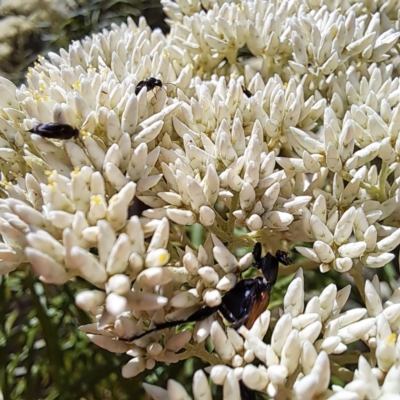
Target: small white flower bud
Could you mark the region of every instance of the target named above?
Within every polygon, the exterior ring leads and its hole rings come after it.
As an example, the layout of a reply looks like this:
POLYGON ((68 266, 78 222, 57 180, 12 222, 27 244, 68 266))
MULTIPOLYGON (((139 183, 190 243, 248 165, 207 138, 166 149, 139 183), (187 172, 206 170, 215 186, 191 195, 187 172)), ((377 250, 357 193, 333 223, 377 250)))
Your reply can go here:
POLYGON ((326 224, 328 228, 333 233, 338 222, 339 214, 338 210, 337 210, 332 213, 331 214, 327 220, 326 224))
POLYGON ((194 306, 198 304, 199 300, 199 298, 195 296, 192 292, 186 291, 182 291, 184 292, 180 292, 173 297, 170 301, 170 305, 175 308, 185 308, 194 306))
POLYGON ((254 189, 252 185, 246 182, 244 182, 241 188, 239 196, 240 204, 241 208, 244 210, 251 210, 254 205, 255 201, 255 193, 254 189))
POLYGON ((236 284, 237 280, 236 275, 232 273, 229 273, 224 276, 221 279, 218 283, 216 287, 219 290, 228 291, 233 288, 236 284))
POLYGON ((119 295, 123 295, 129 292, 131 286, 129 278, 125 275, 121 274, 118 274, 111 276, 108 280, 106 287, 108 293, 113 292, 119 294, 119 295))
POLYGON ((95 257, 87 251, 77 246, 73 246, 70 251, 70 255, 69 256, 71 261, 74 265, 75 269, 79 270, 80 276, 96 285, 102 286, 106 281, 108 277, 103 265, 99 263, 95 257))
POLYGON ((208 266, 200 268, 197 272, 199 276, 200 275, 205 285, 210 287, 214 287, 218 284, 219 280, 219 277, 216 271, 211 267, 208 266))
POLYGON ((162 286, 168 284, 172 279, 172 273, 168 269, 158 266, 154 266, 156 267, 151 267, 147 268, 140 272, 140 273, 136 279, 139 284, 145 286, 149 288, 153 288, 157 286, 162 286))
POLYGON ((302 343, 307 340, 313 343, 315 342, 321 331, 322 327, 322 325, 320 321, 315 321, 309 325, 299 332, 300 340, 302 343))
POLYGON ((89 334, 87 336, 91 342, 92 342, 101 348, 102 348, 110 352, 119 354, 127 352, 130 349, 131 345, 127 343, 120 341, 115 340, 106 336, 89 334))
POLYGON ((250 364, 254 361, 255 357, 255 355, 253 351, 249 349, 247 350, 246 350, 244 355, 244 359, 246 363, 250 364))
POLYGON ((304 374, 308 374, 312 372, 311 371, 315 363, 318 353, 314 346, 310 341, 307 340, 302 343, 301 354, 301 361, 303 369, 304 374))
POLYGON ((392 366, 386 375, 385 381, 384 382, 382 386, 382 393, 386 394, 388 396, 387 400, 389 400, 391 395, 392 396, 398 394, 398 383, 400 379, 400 366, 397 364, 392 366))
POLYGON ((333 241, 333 236, 332 234, 327 227, 316 215, 312 215, 310 219, 311 228, 314 235, 316 239, 323 242, 327 244, 331 244, 333 241))
POLYGON ((323 223, 326 223, 327 212, 326 201, 324 196, 323 195, 319 195, 315 201, 313 206, 312 213, 312 214, 317 216, 323 223))
POLYGON ((261 229, 263 225, 263 223, 262 219, 259 215, 255 214, 253 214, 246 220, 246 224, 248 228, 252 231, 257 231, 261 229))
POLYGON ((213 210, 213 209, 208 206, 201 206, 199 210, 199 219, 201 224, 207 227, 213 225, 215 221, 216 216, 214 211, 213 210))
POLYGON ((318 384, 318 378, 319 377, 314 374, 309 374, 304 377, 300 380, 296 381, 295 385, 294 386, 294 390, 296 397, 296 399, 301 400, 307 400, 310 395, 312 399, 313 398, 316 392, 318 384))
POLYGON ((160 267, 168 263, 170 256, 168 250, 162 248, 158 248, 160 249, 150 251, 146 256, 145 259, 145 264, 146 268, 156 267, 160 267))
POLYGON ((361 242, 350 243, 341 245, 338 249, 338 251, 341 256, 341 257, 358 258, 363 254, 366 249, 367 245, 365 241, 359 241, 361 242))
POLYGON ((298 329, 296 330, 301 330, 303 329, 312 323, 320 319, 320 314, 316 313, 309 313, 307 314, 301 314, 293 319, 292 322, 293 328, 298 329))
POLYGON ((367 313, 367 310, 363 308, 356 308, 347 311, 343 313, 338 317, 339 327, 340 328, 344 327, 362 319, 367 313))
POLYGON ((390 164, 394 162, 396 158, 396 154, 391 144, 390 143, 390 138, 388 137, 382 140, 379 150, 379 156, 382 160, 383 161, 390 164))
POLYGON ((280 191, 280 184, 279 182, 275 182, 267 189, 261 199, 262 206, 263 206, 266 211, 271 211, 271 210, 275 203, 279 195, 280 191))
POLYGON ((370 398, 379 398, 381 394, 378 381, 373 373, 369 364, 367 360, 361 355, 358 361, 358 374, 359 378, 363 381, 366 387, 366 390, 370 398))
MULTIPOLYGON (((156 121, 158 122, 155 122, 151 125, 146 127, 141 131, 137 134, 132 137, 132 141, 135 146, 139 145, 141 143, 148 143, 150 142, 158 136, 165 122, 161 121, 156 121)), ((166 111, 166 109, 163 110, 166 111)))
POLYGON ((147 359, 146 362, 146 368, 147 370, 151 370, 154 369, 156 363, 154 359, 147 359))
POLYGON ((394 259, 394 254, 388 253, 370 253, 365 255, 360 258, 363 263, 368 267, 373 268, 379 268, 384 266, 394 259))
POLYGON ((227 338, 225 333, 218 321, 213 321, 211 328, 211 338, 214 344, 216 352, 218 353, 222 360, 226 362, 230 362, 235 355, 235 351, 231 343, 227 338))
POLYGON ((367 246, 366 248, 366 252, 372 252, 375 248, 377 241, 377 231, 375 227, 375 226, 372 225, 368 227, 363 236, 367 246))
POLYGON ((331 247, 327 244, 320 240, 316 240, 318 241, 315 241, 313 247, 314 251, 317 256, 321 261, 322 262, 328 264, 335 260, 335 255, 331 247))
POLYGON ((339 330, 338 334, 342 339, 343 344, 348 344, 360 339, 368 332, 375 323, 375 318, 368 318, 361 321, 354 323, 343 328, 339 330))
POLYGON ((192 209, 196 212, 200 211, 200 207, 204 206, 207 204, 207 200, 203 192, 203 190, 201 186, 196 180, 189 176, 187 177, 188 191, 191 199, 191 203, 192 209))
MULTIPOLYGON (((144 255, 146 251, 144 243, 144 233, 139 218, 136 216, 132 216, 125 226, 125 230, 129 237, 132 244, 131 254, 136 253, 139 255, 144 255)), ((160 225, 164 221, 161 221, 160 225)), ((158 247, 163 247, 162 245, 158 247)))
POLYGON ((302 255, 313 262, 320 263, 321 261, 318 257, 314 250, 313 250, 309 248, 299 246, 295 246, 296 251, 297 251, 302 255))
POLYGON ((122 232, 117 239, 111 251, 107 261, 106 270, 109 275, 118 274, 125 272, 128 265, 128 261, 131 249, 131 243, 128 235, 122 232))
POLYGON ((387 237, 379 241, 376 245, 377 250, 380 252, 390 252, 400 244, 400 228, 397 229, 397 230, 387 237))
POLYGON ((236 352, 239 353, 243 352, 244 348, 244 344, 243 339, 237 332, 236 330, 229 328, 227 330, 227 336, 228 338, 232 344, 236 352))
POLYGON ((194 400, 212 400, 212 395, 210 387, 206 376, 202 369, 196 371, 193 377, 193 381, 192 388, 193 392, 194 400))
POLYGON ((192 335, 190 330, 185 330, 173 336, 166 342, 165 347, 168 351, 176 352, 183 348, 189 341, 192 335))
MULTIPOLYGON (((231 363, 233 367, 238 368, 242 367, 243 363, 243 357, 237 354, 233 357, 233 358, 231 363)), ((236 374, 236 369, 235 372, 236 374)))
POLYGON ((235 373, 235 369, 228 372, 228 373, 223 386, 223 398, 234 400, 241 400, 241 397, 239 383, 235 373))
POLYGON ((343 273, 348 271, 352 268, 353 264, 353 263, 352 259, 348 257, 343 257, 345 258, 336 258, 334 261, 334 268, 339 272, 343 273))
POLYGON ((268 369, 268 370, 267 374, 270 381, 275 384, 279 385, 283 384, 288 375, 288 371, 286 367, 282 365, 271 365, 268 369))
POLYGON ((119 295, 115 293, 111 293, 107 295, 107 296, 105 304, 106 310, 112 315, 116 316, 124 312, 127 308, 127 301, 126 297, 119 295))
POLYGON ((316 394, 320 394, 326 391, 327 388, 330 381, 331 370, 330 369, 329 357, 325 351, 321 351, 318 355, 315 361, 311 374, 318 377, 318 384, 316 390, 316 394))
POLYGON ((129 182, 123 185, 118 193, 111 197, 108 204, 107 215, 107 219, 113 228, 117 231, 126 225, 128 206, 132 201, 135 195, 136 191, 136 184, 133 182, 129 182))
POLYGON ((65 256, 65 250, 64 246, 51 235, 48 232, 41 230, 34 232, 30 232, 26 237, 27 242, 30 246, 38 251, 40 251, 53 258, 57 262, 61 264, 63 263, 65 256))
POLYGON ((203 295, 203 299, 206 305, 210 307, 214 307, 220 305, 222 300, 221 295, 219 291, 214 289, 215 290, 209 289, 211 290, 206 290, 204 294, 203 295))
POLYGON ((268 329, 270 321, 270 311, 266 310, 257 318, 250 330, 251 334, 261 339, 264 338, 265 335, 268 329))
POLYGON ((331 142, 329 142, 326 149, 326 163, 328 168, 333 172, 339 172, 343 167, 338 150, 337 149, 331 142))
POLYGON ((343 214, 335 228, 334 239, 335 243, 339 245, 346 242, 350 236, 353 228, 354 221, 355 221, 356 211, 355 207, 351 207, 343 214))
POLYGON ((399 318, 400 314, 400 304, 392 304, 383 310, 383 314, 391 325, 395 323, 395 321, 399 318))
POLYGON ((73 221, 74 217, 74 214, 59 210, 54 210, 49 213, 49 219, 55 227, 61 229, 59 230, 63 230, 67 228, 72 226, 73 221))
POLYGON ((256 337, 250 334, 249 334, 246 339, 245 346, 246 349, 248 349, 252 350, 257 358, 265 364, 266 362, 266 356, 267 346, 263 341, 256 337))
POLYGON ((181 225, 193 225, 196 221, 196 216, 193 212, 189 210, 175 209, 170 208, 166 210, 167 214, 167 217, 174 222, 181 225))
POLYGON ((193 336, 195 340, 199 343, 203 342, 209 336, 211 328, 212 323, 214 319, 213 315, 205 320, 196 322, 196 323, 193 336))
POLYGON ((75 302, 78 307, 86 311, 94 310, 104 304, 105 299, 106 295, 103 291, 97 290, 85 290, 76 295, 75 302))
POLYGON ((228 374, 231 370, 232 369, 227 366, 223 365, 215 365, 217 366, 213 366, 210 373, 210 377, 213 383, 217 385, 222 386, 223 385, 228 374))
POLYGON ((279 211, 270 211, 265 213, 262 217, 262 219, 264 223, 268 228, 282 230, 286 230, 288 225, 290 225, 294 219, 294 216, 288 213, 279 211))
POLYGON ((240 258, 238 263, 239 265, 240 271, 244 271, 250 267, 253 262, 253 256, 251 252, 244 255, 244 256, 240 258))
POLYGON ((304 308, 304 282, 302 278, 298 277, 293 280, 290 284, 287 290, 286 294, 284 298, 284 309, 285 313, 290 313, 292 317, 296 317, 303 312, 304 308))
POLYGON ((296 369, 299 363, 301 348, 299 332, 294 328, 287 338, 287 339, 281 353, 281 365, 284 365, 288 370, 288 375, 292 374, 296 369))
POLYGON ((169 395, 167 391, 167 390, 164 389, 154 385, 151 385, 145 382, 143 382, 143 387, 145 390, 152 398, 162 400, 167 400, 169 399, 169 395))
POLYGON ((243 372, 242 378, 245 385, 249 388, 253 390, 261 391, 265 389, 268 383, 268 380, 265 380, 263 376, 261 374, 258 368, 253 365, 250 364, 245 366, 243 372))
MULTIPOLYGON (((229 251, 222 243, 220 244, 216 244, 215 245, 213 249, 213 254, 215 259, 223 270, 228 273, 231 272, 237 268, 238 264, 236 257, 231 253, 229 251)), ((213 239, 215 244, 215 242, 215 238, 213 234, 213 239)))
POLYGON ((316 346, 318 350, 322 350, 326 351, 327 354, 331 354, 337 347, 341 342, 341 338, 338 336, 331 336, 321 340, 320 343, 316 342, 316 346))
POLYGON ((366 307, 368 311, 369 316, 373 317, 377 317, 378 315, 382 313, 383 309, 380 296, 377 292, 374 286, 371 282, 372 281, 367 280, 365 283, 365 301, 366 307))
POLYGON ((143 357, 135 357, 122 367, 122 376, 127 379, 133 377, 137 375, 145 370, 145 361, 143 357))
POLYGON ((183 257, 183 265, 190 273, 195 274, 199 272, 197 271, 201 268, 201 264, 193 252, 187 251, 183 257))
POLYGON ((286 340, 288 336, 292 329, 292 319, 290 314, 284 314, 277 322, 272 334, 271 341, 271 345, 276 354, 280 354, 286 340))
POLYGON ((318 313, 319 315, 321 314, 321 310, 320 301, 319 297, 313 296, 309 301, 306 306, 305 313, 318 313))

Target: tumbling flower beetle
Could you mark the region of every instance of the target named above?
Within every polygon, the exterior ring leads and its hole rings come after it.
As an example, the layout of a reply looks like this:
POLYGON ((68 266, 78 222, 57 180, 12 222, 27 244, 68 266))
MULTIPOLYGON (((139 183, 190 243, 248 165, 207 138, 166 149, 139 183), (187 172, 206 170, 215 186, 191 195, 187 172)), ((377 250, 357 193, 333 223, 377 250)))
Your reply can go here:
POLYGON ((244 94, 249 98, 253 96, 253 95, 246 87, 242 85, 242 89, 244 94))
POLYGON ((192 314, 186 320, 174 321, 170 321, 156 325, 156 327, 141 334, 128 338, 118 338, 121 340, 131 342, 153 332, 167 328, 171 328, 184 323, 204 320, 218 311, 231 325, 234 329, 238 329, 243 325, 250 328, 258 317, 265 311, 268 306, 270 299, 270 292, 277 279, 279 266, 279 262, 287 266, 292 263, 286 252, 278 250, 275 256, 269 253, 262 257, 262 244, 257 242, 253 250, 254 264, 262 273, 265 277, 259 277, 252 279, 244 279, 238 282, 236 286, 225 294, 220 305, 213 307, 205 306, 192 314))
POLYGON ((67 124, 55 123, 42 123, 29 130, 29 132, 34 133, 46 138, 49 138, 65 140, 73 138, 79 138, 79 130, 67 124))
POLYGON ((150 77, 143 80, 138 83, 135 89, 135 94, 138 95, 143 88, 146 87, 148 92, 149 91, 155 89, 157 86, 161 88, 163 86, 163 82, 160 80, 153 77, 150 77))

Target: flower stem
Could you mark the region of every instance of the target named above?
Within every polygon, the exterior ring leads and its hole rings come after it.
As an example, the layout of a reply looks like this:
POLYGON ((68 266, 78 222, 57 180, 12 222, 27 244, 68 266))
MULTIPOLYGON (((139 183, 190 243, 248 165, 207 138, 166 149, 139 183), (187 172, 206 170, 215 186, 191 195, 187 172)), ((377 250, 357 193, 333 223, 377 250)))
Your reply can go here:
POLYGON ((191 357, 195 357, 199 358, 203 361, 206 362, 212 366, 217 365, 225 364, 221 359, 208 352, 204 347, 203 345, 195 345, 187 344, 183 347, 188 351, 186 351, 180 354, 177 354, 178 359, 181 360, 185 360, 191 357))
POLYGON ((361 297, 365 303, 365 295, 364 288, 365 284, 364 279, 362 275, 362 266, 360 262, 356 262, 349 272, 350 276, 353 278, 361 297))
POLYGON ((385 187, 388 174, 388 163, 384 161, 382 161, 381 170, 379 176, 379 189, 378 200, 381 202, 385 201, 387 198, 385 187))

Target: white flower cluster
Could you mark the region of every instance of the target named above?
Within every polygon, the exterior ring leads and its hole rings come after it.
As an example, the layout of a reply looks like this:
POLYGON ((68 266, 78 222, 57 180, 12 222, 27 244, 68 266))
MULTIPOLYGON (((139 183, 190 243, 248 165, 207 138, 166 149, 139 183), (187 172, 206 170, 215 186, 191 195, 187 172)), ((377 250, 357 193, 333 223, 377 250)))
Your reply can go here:
MULTIPOLYGON (((122 370, 127 378, 154 367, 155 361, 174 362, 196 354, 213 365, 211 379, 224 387, 225 398, 238 395, 238 378, 249 388, 275 395, 287 391, 302 399, 333 394, 334 398, 377 398, 383 393, 398 392, 399 354, 397 290, 391 303, 381 304, 378 281, 363 283, 361 267, 381 268, 393 259, 392 251, 400 244, 400 80, 394 77, 399 57, 399 23, 392 2, 380 2, 379 10, 364 13, 370 3, 338 1, 324 5, 317 1, 242 1, 237 4, 213 1, 196 2, 163 0, 172 30, 168 38, 156 29, 153 33, 142 18, 137 27, 132 21, 72 44, 68 50, 50 54, 29 71, 26 85, 19 87, 0 77, 0 191, 0 273, 5 275, 28 261, 43 282, 61 284, 79 275, 99 289, 81 292, 76 299, 77 304, 97 317, 97 322, 82 328, 96 344, 116 353, 126 352, 133 358, 122 370), (323 272, 331 270, 351 273, 360 292, 365 294, 366 308, 340 312, 350 293, 350 287, 338 292, 333 284, 304 306, 303 276, 296 277, 286 295, 284 313, 276 323, 269 346, 262 341, 273 318, 266 312, 249 331, 226 330, 212 317, 196 323, 192 345, 190 331, 166 333, 161 345, 159 331, 130 344, 114 339, 136 335, 163 321, 184 319, 202 304, 212 307, 220 305, 223 294, 235 286, 239 274, 252 264, 251 253, 237 259, 232 252, 238 247, 252 247, 257 239, 273 253, 280 247, 282 238, 323 272), (40 123, 64 123, 80 129, 78 140, 51 140, 26 132, 40 123), (205 242, 196 250, 185 233, 184 226, 200 223, 207 232, 205 242), (362 357, 348 358, 346 344, 363 340, 371 350, 369 364, 362 357), (164 87, 136 92, 137 84, 150 76, 162 80, 164 87), (135 196, 149 207, 140 218, 130 212, 135 196), (331 373, 348 383, 343 390, 329 384, 331 373), (218 357, 206 351, 202 344, 210 335, 218 357), (340 366, 359 362, 356 374, 340 366), (256 356, 264 365, 257 367, 251 364, 256 356), (248 233, 235 237, 237 226, 248 233), (243 91, 244 84, 253 95, 249 97, 243 91)), ((202 397, 204 374, 196 374, 194 394, 202 397)), ((180 387, 172 383, 169 390, 181 392, 180 387)))

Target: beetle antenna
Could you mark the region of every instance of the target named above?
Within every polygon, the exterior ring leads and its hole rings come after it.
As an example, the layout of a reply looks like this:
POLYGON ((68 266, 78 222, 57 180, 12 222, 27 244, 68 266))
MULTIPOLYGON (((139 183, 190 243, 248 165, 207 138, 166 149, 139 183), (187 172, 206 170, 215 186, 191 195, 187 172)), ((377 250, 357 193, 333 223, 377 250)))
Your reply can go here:
POLYGON ((212 307, 205 306, 196 311, 192 314, 185 320, 172 321, 168 321, 157 325, 153 328, 138 335, 133 336, 128 338, 118 338, 118 340, 129 342, 132 342, 154 332, 168 328, 172 328, 182 324, 200 321, 205 319, 209 317, 213 314, 219 309, 220 305, 212 307))

